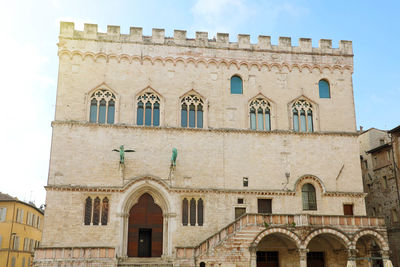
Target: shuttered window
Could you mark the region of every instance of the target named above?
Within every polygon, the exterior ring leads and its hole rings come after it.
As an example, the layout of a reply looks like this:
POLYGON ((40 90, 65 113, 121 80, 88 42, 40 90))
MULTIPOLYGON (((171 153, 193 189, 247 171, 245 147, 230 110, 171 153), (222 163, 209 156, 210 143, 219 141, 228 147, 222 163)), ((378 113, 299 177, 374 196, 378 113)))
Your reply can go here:
POLYGON ((303 206, 303 210, 317 210, 316 195, 314 186, 312 184, 306 183, 308 184, 304 184, 302 188, 302 196, 303 206))

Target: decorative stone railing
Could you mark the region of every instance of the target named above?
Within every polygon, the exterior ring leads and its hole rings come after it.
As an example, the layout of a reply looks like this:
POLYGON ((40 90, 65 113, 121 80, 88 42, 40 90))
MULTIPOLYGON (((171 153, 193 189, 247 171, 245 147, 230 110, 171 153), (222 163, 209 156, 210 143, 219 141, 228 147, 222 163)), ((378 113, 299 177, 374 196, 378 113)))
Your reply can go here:
POLYGON ((90 259, 101 259, 108 260, 116 259, 115 248, 113 247, 48 247, 42 247, 35 250, 35 261, 40 261, 53 260, 57 261, 72 260, 70 259, 76 260, 83 259, 81 260, 90 259))
POLYGON ((304 227, 325 227, 323 226, 337 227, 344 230, 347 229, 358 229, 381 228, 385 227, 384 219, 379 217, 355 216, 320 215, 300 214, 291 215, 283 214, 244 214, 233 222, 228 225, 202 242, 198 245, 193 247, 176 247, 176 255, 178 259, 185 259, 192 258, 205 253, 211 248, 216 246, 243 228, 251 225, 265 227, 266 225, 269 227, 284 226, 289 228, 304 227))
POLYGON ((196 32, 196 37, 193 39, 187 38, 187 32, 183 30, 174 30, 174 37, 165 37, 165 29, 152 29, 152 36, 143 36, 142 32, 142 28, 134 27, 130 27, 130 34, 120 34, 120 26, 107 26, 107 33, 98 32, 98 24, 84 24, 84 31, 75 30, 75 25, 71 22, 61 22, 60 29, 60 38, 71 38, 91 40, 130 43, 159 44, 181 46, 216 48, 243 49, 252 50, 269 50, 275 52, 313 53, 320 54, 347 55, 352 56, 352 42, 341 40, 339 43, 339 48, 332 48, 332 40, 326 39, 319 40, 319 48, 312 47, 312 40, 309 38, 300 38, 298 42, 299 46, 292 46, 291 37, 279 37, 278 45, 271 45, 271 36, 259 36, 256 44, 250 43, 250 35, 244 34, 239 34, 236 42, 230 42, 228 33, 217 33, 215 38, 209 39, 208 32, 196 32))

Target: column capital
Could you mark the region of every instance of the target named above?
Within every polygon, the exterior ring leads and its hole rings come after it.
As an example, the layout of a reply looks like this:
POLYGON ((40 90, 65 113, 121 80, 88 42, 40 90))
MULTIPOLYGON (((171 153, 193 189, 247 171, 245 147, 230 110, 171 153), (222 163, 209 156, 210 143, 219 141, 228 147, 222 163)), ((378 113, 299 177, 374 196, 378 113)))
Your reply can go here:
POLYGON ((358 250, 353 248, 349 248, 347 252, 348 252, 348 257, 349 259, 347 260, 351 260, 354 261, 357 256, 358 250))
POLYGON ((390 251, 388 250, 381 250, 380 252, 383 260, 388 260, 390 256, 390 251))
POLYGON ((117 217, 129 218, 127 217, 129 217, 129 213, 127 212, 119 212, 121 213, 117 213, 117 217))
POLYGON ((307 254, 309 251, 309 249, 303 248, 299 248, 298 251, 300 258, 301 261, 305 261, 307 258, 307 254))

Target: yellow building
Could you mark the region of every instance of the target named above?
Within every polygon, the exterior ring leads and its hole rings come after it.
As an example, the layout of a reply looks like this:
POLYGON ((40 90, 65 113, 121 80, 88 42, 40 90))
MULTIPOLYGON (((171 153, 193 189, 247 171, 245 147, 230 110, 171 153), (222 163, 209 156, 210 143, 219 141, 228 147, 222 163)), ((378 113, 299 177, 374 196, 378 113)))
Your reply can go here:
POLYGON ((33 253, 35 248, 39 246, 42 236, 43 219, 44 215, 43 211, 32 204, 29 204, 7 195, 0 192, 0 266, 11 267, 21 266, 26 267, 30 266, 33 259, 33 253))

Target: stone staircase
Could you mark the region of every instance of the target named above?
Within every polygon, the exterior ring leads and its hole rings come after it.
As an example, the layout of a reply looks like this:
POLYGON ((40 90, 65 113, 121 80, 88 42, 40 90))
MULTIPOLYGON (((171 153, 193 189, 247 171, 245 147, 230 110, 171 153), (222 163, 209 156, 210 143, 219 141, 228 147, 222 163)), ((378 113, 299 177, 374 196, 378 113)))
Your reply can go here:
POLYGON ((128 259, 123 259, 118 262, 118 267, 173 267, 173 263, 165 261, 160 258, 126 258, 128 259))

